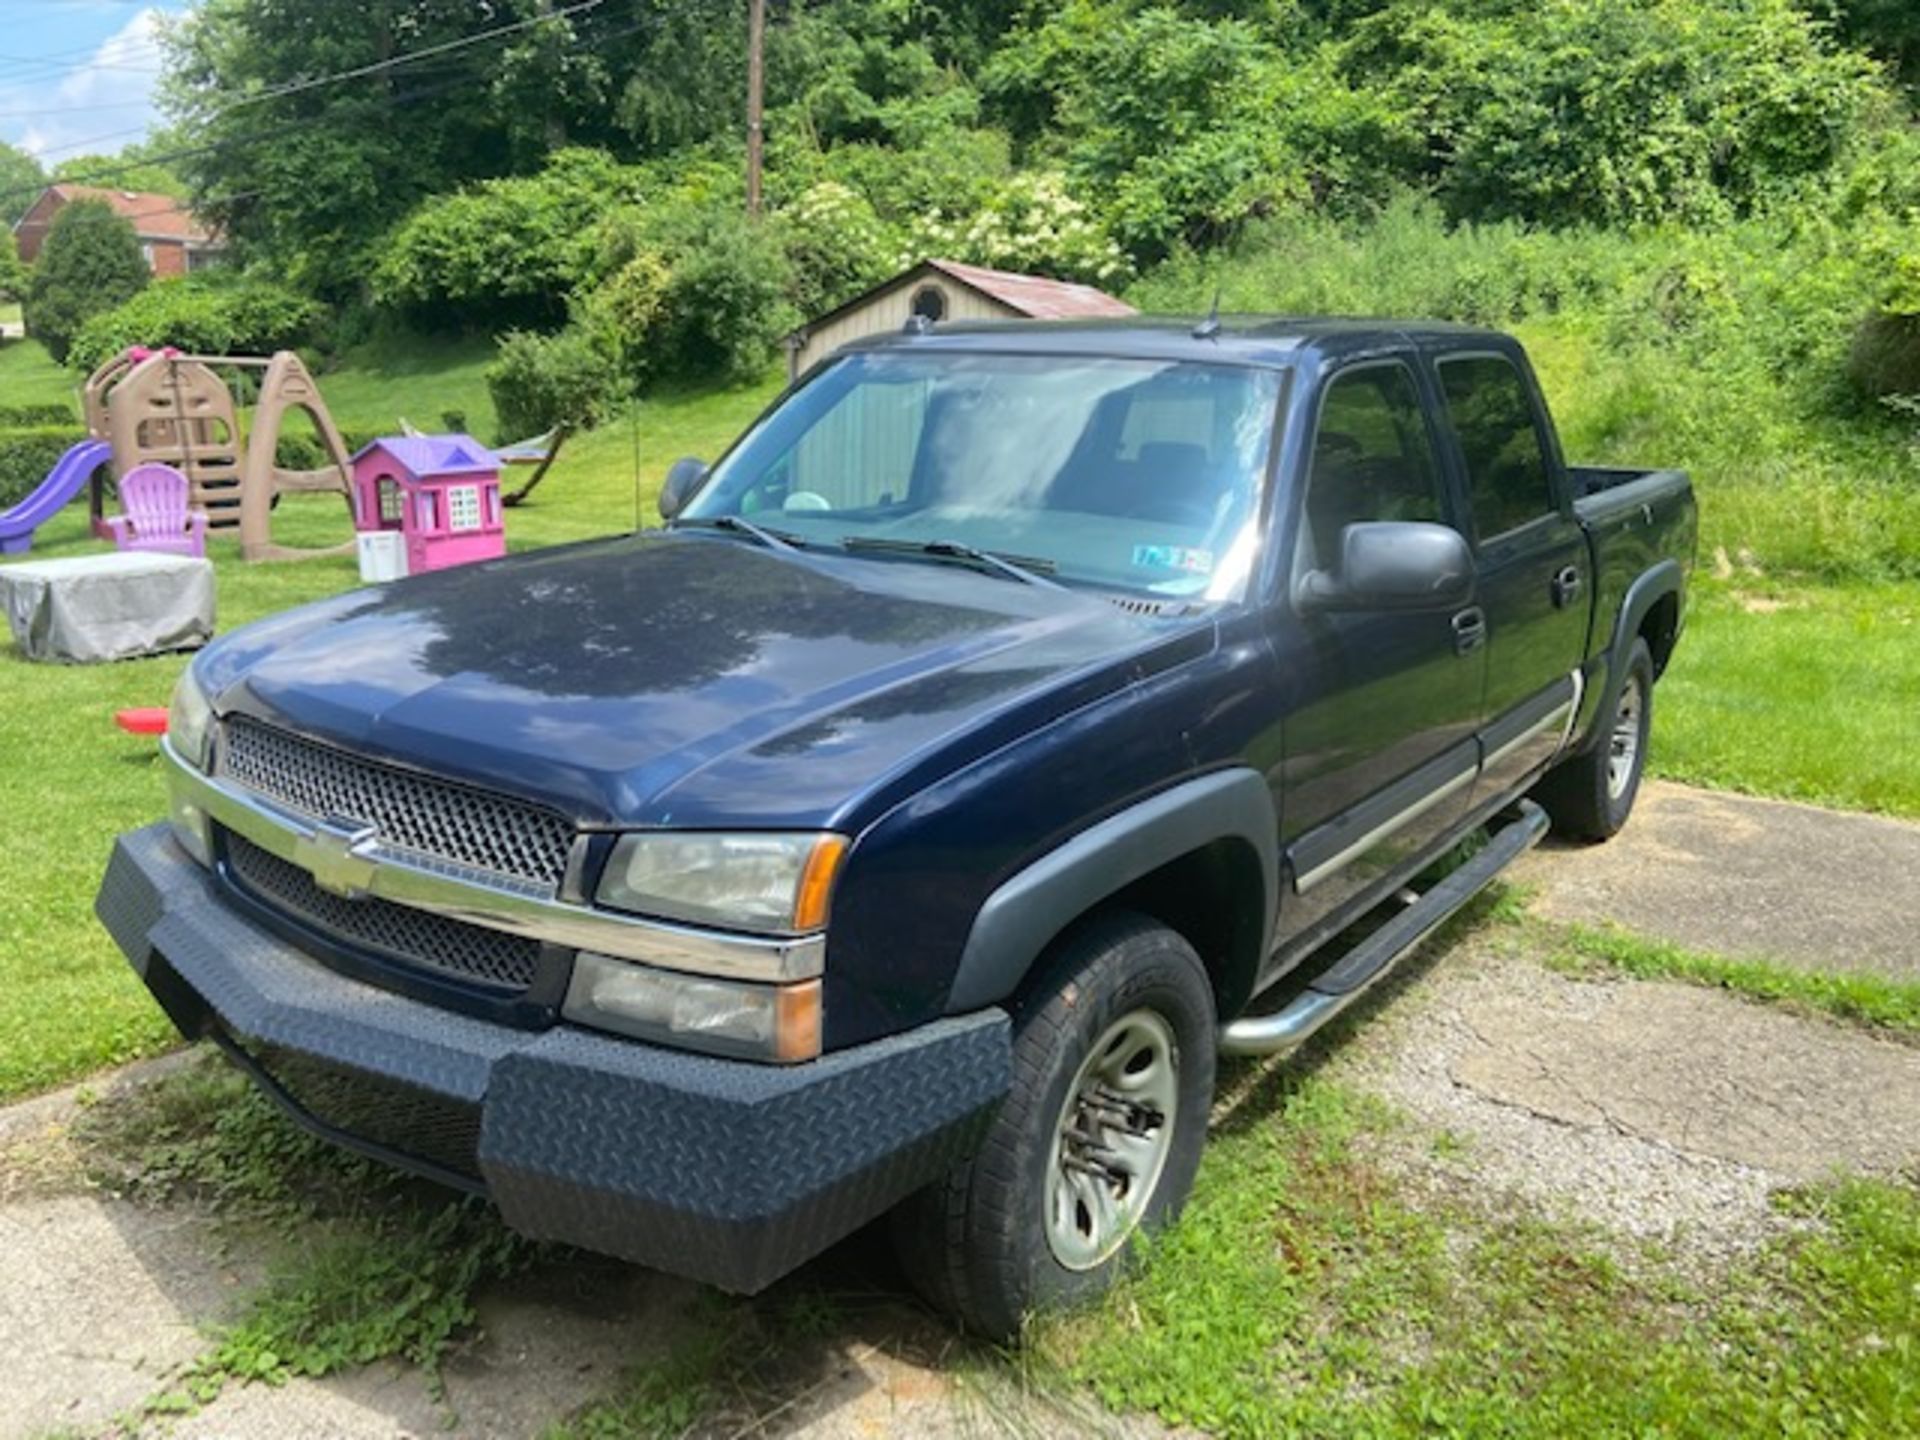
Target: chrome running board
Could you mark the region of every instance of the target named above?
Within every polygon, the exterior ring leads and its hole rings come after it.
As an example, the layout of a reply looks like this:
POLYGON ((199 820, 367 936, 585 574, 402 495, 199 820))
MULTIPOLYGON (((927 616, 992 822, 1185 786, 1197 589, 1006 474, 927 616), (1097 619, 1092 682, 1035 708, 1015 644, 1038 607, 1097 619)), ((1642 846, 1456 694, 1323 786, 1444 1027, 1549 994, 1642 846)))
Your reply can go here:
POLYGON ((1239 1018, 1219 1028, 1219 1049, 1229 1055, 1272 1055, 1301 1045, 1391 970, 1395 964, 1544 837, 1550 823, 1545 811, 1532 801, 1522 800, 1510 820, 1493 833, 1487 846, 1419 896, 1340 959, 1279 1010, 1239 1018))

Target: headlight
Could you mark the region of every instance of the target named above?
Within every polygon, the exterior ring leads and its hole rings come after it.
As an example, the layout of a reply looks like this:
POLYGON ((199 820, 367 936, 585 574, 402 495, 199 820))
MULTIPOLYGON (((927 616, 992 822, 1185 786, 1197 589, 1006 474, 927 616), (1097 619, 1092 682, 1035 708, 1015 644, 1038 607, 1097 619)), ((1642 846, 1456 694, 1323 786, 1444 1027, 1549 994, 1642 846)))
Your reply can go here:
POLYGON ((779 986, 715 980, 672 972, 583 951, 577 958, 562 1013, 568 1020, 636 1037, 724 1055, 792 1063, 817 1057, 821 1047, 821 985, 817 979, 779 986))
POLYGON ((171 747, 180 758, 204 773, 208 769, 215 718, 210 703, 195 678, 191 664, 182 674, 174 689, 169 709, 167 738, 171 747))
MULTIPOLYGON (((215 721, 211 706, 195 678, 190 664, 176 685, 169 708, 167 740, 170 749, 188 766, 205 773, 209 767, 215 721)), ((211 866, 212 856, 210 819, 196 804, 184 785, 176 782, 171 788, 170 820, 176 839, 192 858, 203 866, 211 866)))
POLYGON ((596 895, 608 907, 654 917, 759 932, 797 934, 824 929, 833 882, 847 848, 846 838, 833 834, 732 834, 689 832, 644 832, 625 835, 614 847, 596 895))

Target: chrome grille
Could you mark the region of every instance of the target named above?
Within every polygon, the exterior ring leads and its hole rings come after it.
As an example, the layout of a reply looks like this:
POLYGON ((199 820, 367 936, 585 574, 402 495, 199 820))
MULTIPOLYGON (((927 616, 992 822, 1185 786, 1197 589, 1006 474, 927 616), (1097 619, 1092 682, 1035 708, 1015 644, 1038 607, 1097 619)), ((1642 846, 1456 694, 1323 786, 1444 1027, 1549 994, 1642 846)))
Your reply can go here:
POLYGON ((576 830, 564 816, 544 808, 360 758, 239 716, 225 724, 223 762, 226 775, 245 788, 316 819, 341 818, 373 826, 384 845, 559 889, 576 830))
POLYGON ((541 947, 537 940, 458 921, 372 897, 349 899, 322 890, 305 869, 281 859, 230 830, 225 837, 227 863, 232 876, 256 899, 344 945, 430 968, 460 978, 523 991, 533 983, 539 966, 541 947))

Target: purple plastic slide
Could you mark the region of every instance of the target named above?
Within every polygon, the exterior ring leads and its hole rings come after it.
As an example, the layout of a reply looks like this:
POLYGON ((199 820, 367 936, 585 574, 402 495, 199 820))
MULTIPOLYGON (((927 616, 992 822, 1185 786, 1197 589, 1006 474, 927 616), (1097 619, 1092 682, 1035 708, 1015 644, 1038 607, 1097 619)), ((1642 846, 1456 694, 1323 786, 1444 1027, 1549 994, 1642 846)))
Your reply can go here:
POLYGON ((21 554, 30 550, 33 532, 78 493, 95 470, 111 459, 111 446, 105 442, 90 440, 77 443, 63 455, 40 485, 16 506, 0 513, 0 554, 21 554))

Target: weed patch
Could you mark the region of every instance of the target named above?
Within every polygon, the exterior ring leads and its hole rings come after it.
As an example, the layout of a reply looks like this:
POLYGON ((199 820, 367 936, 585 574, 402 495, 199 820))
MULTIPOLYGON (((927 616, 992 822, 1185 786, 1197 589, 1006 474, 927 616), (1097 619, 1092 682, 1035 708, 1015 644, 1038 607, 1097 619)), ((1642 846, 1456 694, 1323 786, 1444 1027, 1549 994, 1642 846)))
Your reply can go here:
POLYGON ((1804 970, 1765 961, 1724 957, 1636 936, 1620 929, 1572 926, 1557 934, 1547 963, 1566 974, 1614 973, 1637 979, 1675 980, 1724 990, 1750 999, 1895 1032, 1906 1037, 1920 1037, 1920 985, 1869 974, 1837 974, 1804 970))
POLYGON ((296 1128, 240 1074, 212 1055, 156 1082, 127 1105, 95 1104, 75 1126, 75 1141, 95 1181, 139 1202, 194 1200, 211 1206, 222 1221, 268 1237, 279 1254, 262 1288, 245 1302, 237 1319, 213 1333, 211 1347, 170 1389, 149 1403, 157 1413, 206 1404, 234 1381, 281 1383, 294 1376, 316 1377, 386 1358, 404 1359, 433 1373, 453 1342, 474 1323, 474 1298, 482 1287, 518 1272, 541 1252, 506 1229, 491 1209, 342 1152, 296 1128))
POLYGON ((1233 1436, 1310 1434, 1332 1436, 1811 1433, 1896 1433, 1915 1411, 1914 1337, 1920 1334, 1920 1196, 1910 1186, 1852 1180, 1793 1198, 1816 1222, 1725 1279, 1708 1302, 1656 1261, 1623 1269, 1595 1235, 1518 1216, 1477 1213, 1370 1166, 1359 1137, 1382 1123, 1378 1104, 1332 1083, 1269 1066, 1215 1137, 1189 1212, 1099 1309, 1041 1324, 1033 1342, 1062 1379, 1091 1385, 1106 1404, 1233 1436))

